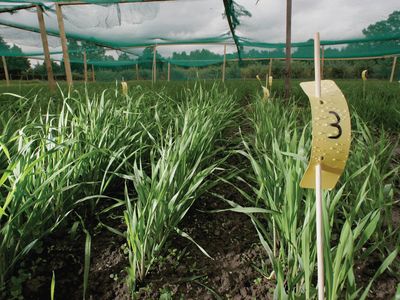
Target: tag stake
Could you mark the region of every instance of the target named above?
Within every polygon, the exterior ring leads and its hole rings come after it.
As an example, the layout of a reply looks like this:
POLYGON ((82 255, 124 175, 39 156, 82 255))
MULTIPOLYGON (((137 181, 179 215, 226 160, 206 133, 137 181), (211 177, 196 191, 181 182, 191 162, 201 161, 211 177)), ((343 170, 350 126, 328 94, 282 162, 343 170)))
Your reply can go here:
MULTIPOLYGON (((316 223, 317 257, 318 279, 318 300, 324 300, 324 268, 323 245, 323 223, 322 200, 321 177, 321 165, 319 162, 315 167, 315 181, 316 203, 316 223)), ((315 76, 315 95, 319 101, 321 97, 321 89, 320 54, 320 38, 319 33, 315 33, 314 40, 314 54, 315 76)))

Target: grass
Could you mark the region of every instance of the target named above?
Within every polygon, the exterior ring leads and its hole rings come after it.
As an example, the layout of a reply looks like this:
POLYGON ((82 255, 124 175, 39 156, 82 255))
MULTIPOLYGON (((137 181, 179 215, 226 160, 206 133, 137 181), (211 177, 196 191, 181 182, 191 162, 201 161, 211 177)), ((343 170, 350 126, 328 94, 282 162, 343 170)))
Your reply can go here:
MULTIPOLYGON (((77 85, 71 91, 62 85, 57 93, 51 94, 44 85, 13 85, 6 89, 0 86, 0 103, 6 108, 0 114, 0 290, 6 291, 21 262, 34 252, 42 240, 58 229, 69 227, 78 212, 82 217, 82 224, 85 229, 84 294, 88 294, 92 234, 85 223, 104 214, 116 214, 125 226, 124 232, 107 227, 126 239, 128 252, 127 279, 132 293, 164 251, 171 233, 175 232, 195 243, 179 226, 194 202, 221 180, 227 181, 237 170, 227 162, 226 144, 236 143, 228 132, 241 127, 241 136, 236 150, 247 162, 247 167, 238 179, 249 186, 250 191, 238 189, 248 204, 245 208, 228 200, 234 211, 248 214, 255 226, 271 262, 263 272, 266 277, 276 278, 276 298, 314 298, 316 269, 314 192, 310 190, 301 189, 298 184, 304 172, 311 142, 310 115, 307 99, 295 84, 292 100, 280 100, 284 82, 275 79, 272 91, 276 98, 271 102, 261 101, 259 83, 255 81, 227 81, 226 86, 205 82, 157 83, 153 88, 149 82, 129 83, 128 93, 123 95, 117 83, 77 85)), ((348 298, 353 299, 366 298, 373 279, 386 270, 395 273, 399 266, 398 257, 400 234, 391 222, 398 180, 399 164, 395 155, 398 139, 400 105, 398 99, 399 85, 368 80, 364 99, 361 81, 338 81, 351 106, 353 134, 351 154, 345 172, 336 190, 324 193, 325 228, 326 290, 328 299, 348 298), (372 254, 380 256, 382 264, 366 287, 357 283, 355 263, 367 259, 372 254)), ((54 274, 51 293, 54 298, 55 278, 54 274)), ((212 257, 202 247, 196 244, 203 253, 212 257)))
MULTIPOLYGON (((9 122, 2 128, 1 139, 2 150, 0 160, 3 172, 0 183, 2 190, 2 195, 0 215, 1 228, 0 285, 4 284, 8 274, 12 271, 18 261, 30 251, 40 239, 52 232, 80 203, 85 202, 87 209, 93 213, 102 195, 111 183, 115 172, 123 168, 125 162, 143 147, 149 139, 143 133, 143 129, 150 131, 152 121, 151 110, 147 109, 150 103, 162 99, 156 94, 146 95, 138 88, 131 97, 121 97, 116 90, 114 95, 103 92, 91 97, 87 94, 62 94, 62 104, 50 101, 46 110, 35 107, 37 98, 34 98, 26 117, 16 110, 9 122), (113 101, 109 97, 113 97, 119 101, 113 101)), ((24 98, 16 98, 16 102, 23 101, 22 106, 27 105, 24 98)), ((169 105, 166 110, 171 109, 169 105)))
MULTIPOLYGON (((392 132, 397 132, 400 127, 400 104, 398 100, 398 96, 400 92, 400 86, 397 82, 391 83, 384 80, 368 80, 366 83, 366 97, 363 96, 363 82, 360 78, 355 80, 337 80, 335 81, 343 92, 347 99, 352 113, 355 112, 370 126, 381 127, 392 132)), ((39 100, 45 107, 47 104, 47 99, 52 95, 48 90, 47 83, 21 81, 13 83, 10 87, 0 86, 0 92, 14 93, 19 95, 23 95, 30 99, 40 94, 39 100)), ((128 83, 129 88, 139 86, 145 89, 152 89, 161 90, 166 94, 176 99, 180 98, 182 94, 181 91, 186 88, 192 88, 196 83, 196 81, 181 81, 173 82, 159 81, 153 86, 150 81, 132 81, 128 83)), ((250 99, 257 93, 263 93, 255 77, 254 80, 229 80, 225 82, 225 86, 231 91, 235 90, 235 98, 239 100, 244 99, 250 99)), ((297 104, 308 107, 308 100, 299 86, 299 82, 310 80, 308 79, 302 80, 296 79, 292 81, 292 92, 294 97, 299 100, 297 104)), ((113 89, 117 86, 115 82, 107 83, 102 83, 87 83, 87 89, 89 95, 96 93, 105 89, 113 89)), ((279 79, 274 79, 271 92, 278 98, 284 96, 284 81, 279 79)), ((84 83, 76 82, 73 88, 84 92, 85 87, 84 83)), ((211 80, 203 80, 202 85, 206 88, 210 88, 215 82, 211 80)), ((61 88, 66 95, 68 89, 65 83, 61 83, 61 88)), ((2 96, 0 99, 4 104, 7 99, 13 101, 15 99, 2 96)), ((57 92, 53 97, 58 98, 57 92)))
MULTIPOLYGON (((315 283, 316 265, 316 246, 313 242, 315 234, 315 200, 313 191, 300 188, 299 183, 307 165, 307 156, 310 151, 311 137, 309 125, 310 115, 308 110, 299 108, 296 102, 283 103, 277 100, 266 102, 259 99, 251 105, 249 116, 254 132, 252 136, 243 136, 243 150, 237 151, 249 161, 250 169, 248 175, 240 180, 249 183, 253 193, 241 192, 252 207, 267 209, 268 214, 249 214, 257 229, 261 241, 269 256, 276 279, 275 296, 279 299, 304 297, 308 299, 316 297, 315 283)), ((327 299, 338 299, 345 295, 350 299, 363 299, 367 296, 370 285, 363 291, 356 285, 354 261, 367 259, 373 252, 378 252, 383 262, 377 274, 387 269, 397 256, 399 235, 398 230, 393 228, 391 224, 395 180, 398 176, 399 166, 394 167, 389 164, 393 161, 397 143, 391 143, 388 135, 383 131, 373 134, 358 116, 354 113, 352 150, 345 174, 334 191, 324 192, 325 238, 326 295, 327 299)))
POLYGON ((221 150, 215 145, 222 133, 231 123, 237 110, 234 98, 226 93, 220 93, 214 86, 209 92, 198 86, 193 90, 185 90, 185 101, 178 105, 178 114, 171 121, 170 125, 165 127, 160 125, 160 133, 158 137, 154 137, 154 147, 151 151, 149 162, 140 157, 135 161, 129 173, 123 176, 133 183, 135 196, 131 197, 127 190, 125 200, 126 208, 124 215, 127 228, 127 240, 130 266, 128 270, 130 287, 135 290, 136 280, 143 280, 156 258, 160 253, 171 232, 175 230, 182 235, 187 236, 177 228, 195 200, 216 183, 210 177, 218 169, 219 163, 223 159, 217 157, 221 150))

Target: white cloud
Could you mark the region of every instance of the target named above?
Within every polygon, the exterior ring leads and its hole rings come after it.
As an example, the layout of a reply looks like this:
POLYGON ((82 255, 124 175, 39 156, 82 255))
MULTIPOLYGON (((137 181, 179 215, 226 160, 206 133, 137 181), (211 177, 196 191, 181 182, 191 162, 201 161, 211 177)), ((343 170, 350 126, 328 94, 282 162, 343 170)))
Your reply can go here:
MULTIPOLYGON (((322 39, 344 39, 357 37, 361 37, 363 29, 369 25, 380 20, 386 19, 391 12, 400 9, 400 4, 399 0, 386 0, 382 1, 370 0, 323 0, 319 1, 311 0, 293 0, 292 27, 292 41, 304 41, 312 37, 315 32, 320 32, 322 39)), ((237 0, 237 2, 247 8, 252 14, 252 18, 243 18, 242 22, 244 26, 240 26, 239 30, 240 36, 249 37, 257 41, 276 42, 285 42, 286 1, 280 0, 260 0, 257 5, 255 0, 237 0)))
MULTIPOLYGON (((224 8, 222 0, 180 0, 161 3, 137 3, 121 4, 118 10, 116 5, 106 6, 87 5, 63 7, 63 11, 66 17, 65 25, 68 32, 87 38, 99 41, 125 45, 147 41, 151 43, 161 42, 163 39, 179 41, 215 37, 229 33, 228 21, 223 18, 224 8)), ((370 0, 293 0, 292 41, 304 41, 312 37, 314 32, 319 31, 322 39, 343 39, 361 36, 361 30, 370 24, 386 18, 394 9, 400 9, 398 0, 386 0, 382 1, 370 0)), ((260 0, 257 5, 255 0, 235 0, 252 13, 252 18, 242 17, 241 24, 237 29, 237 34, 242 37, 264 42, 285 42, 285 32, 286 0, 260 0)), ((22 46, 24 50, 41 49, 41 42, 38 34, 9 29, 0 29, 0 35, 9 42, 22 46)), ((35 9, 11 14, 0 13, 0 22, 38 27, 35 9)), ((161 53, 169 55, 174 51, 189 51, 205 47, 204 45, 187 45, 185 46, 165 46, 159 48, 161 53)), ((45 14, 45 19, 47 28, 54 31, 58 30, 57 22, 54 11, 50 11, 45 14)), ((60 49, 59 38, 50 38, 50 46, 54 49, 60 49)), ((223 47, 219 45, 211 45, 206 47, 218 53, 223 53, 223 47)), ((229 47, 228 52, 234 51, 235 47, 229 47)))

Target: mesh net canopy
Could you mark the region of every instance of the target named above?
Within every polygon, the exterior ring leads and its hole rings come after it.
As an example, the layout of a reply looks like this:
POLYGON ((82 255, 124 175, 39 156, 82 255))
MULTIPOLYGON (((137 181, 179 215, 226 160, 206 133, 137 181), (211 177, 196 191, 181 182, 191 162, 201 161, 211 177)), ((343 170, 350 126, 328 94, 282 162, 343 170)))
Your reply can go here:
MULTIPOLYGON (((83 64, 83 53, 86 52, 87 63, 99 67, 117 67, 152 64, 154 57, 157 61, 183 67, 199 67, 222 64, 226 50, 226 61, 274 59, 285 59, 285 51, 285 1, 259 0, 166 0, 162 1, 136 0, 123 1, 113 0, 55 1, 35 1, 22 0, 0 2, 0 36, 9 46, 0 47, 0 56, 23 56, 43 59, 43 54, 37 12, 38 4, 43 8, 46 30, 48 35, 51 58, 55 61, 62 61, 62 51, 56 11, 56 5, 61 5, 70 58, 72 63, 83 64)), ((400 55, 400 13, 398 0, 386 0, 385 7, 362 5, 343 0, 326 1, 316 4, 312 1, 303 0, 294 3, 292 22, 292 59, 313 59, 313 41, 311 37, 316 30, 321 33, 321 44, 324 48, 323 56, 327 59, 373 58, 400 55)))

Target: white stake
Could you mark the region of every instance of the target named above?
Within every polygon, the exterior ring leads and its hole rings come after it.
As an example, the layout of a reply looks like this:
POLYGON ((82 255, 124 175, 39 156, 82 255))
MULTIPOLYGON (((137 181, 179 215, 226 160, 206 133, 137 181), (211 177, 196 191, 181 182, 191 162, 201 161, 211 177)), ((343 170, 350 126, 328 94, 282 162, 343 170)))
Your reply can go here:
POLYGON ((317 248, 317 254, 318 276, 318 300, 324 300, 324 267, 323 244, 323 222, 322 201, 321 178, 321 165, 319 164, 315 166, 316 182, 316 214, 317 248))
MULTIPOLYGON (((322 201, 321 178, 321 166, 319 163, 315 168, 315 176, 316 206, 316 214, 317 254, 318 278, 318 300, 324 300, 324 268, 323 245, 323 222, 322 201)), ((319 100, 321 96, 321 84, 320 51, 320 40, 319 33, 316 33, 314 37, 314 52, 315 74, 315 95, 319 100)))
POLYGON ((318 98, 322 97, 321 96, 321 75, 320 56, 320 37, 318 32, 316 32, 314 38, 314 56, 315 76, 315 96, 318 98))

